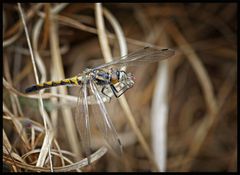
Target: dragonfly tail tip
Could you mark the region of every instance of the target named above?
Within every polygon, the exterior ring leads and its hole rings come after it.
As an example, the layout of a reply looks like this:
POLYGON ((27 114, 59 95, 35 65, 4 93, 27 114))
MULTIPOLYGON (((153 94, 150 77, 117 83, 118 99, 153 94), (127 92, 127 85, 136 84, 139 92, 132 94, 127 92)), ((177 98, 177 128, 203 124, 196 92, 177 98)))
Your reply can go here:
POLYGON ((37 88, 36 86, 32 86, 30 87, 29 87, 25 89, 25 93, 29 93, 34 91, 38 89, 37 88))

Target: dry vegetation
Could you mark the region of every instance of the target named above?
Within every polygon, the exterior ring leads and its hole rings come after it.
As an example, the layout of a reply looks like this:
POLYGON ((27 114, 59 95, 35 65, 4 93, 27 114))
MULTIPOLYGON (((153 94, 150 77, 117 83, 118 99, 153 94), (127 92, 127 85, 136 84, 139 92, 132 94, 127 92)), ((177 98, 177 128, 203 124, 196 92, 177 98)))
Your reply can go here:
POLYGON ((177 52, 168 62, 169 72, 167 76, 169 84, 168 89, 167 103, 169 110, 166 129, 167 140, 166 149, 167 158, 166 171, 237 171, 237 88, 236 83, 237 65, 236 25, 237 5, 232 3, 207 3, 177 4, 173 3, 165 4, 129 4, 119 3, 98 5, 94 4, 21 4, 23 17, 21 17, 18 4, 4 4, 3 6, 3 156, 3 163, 4 171, 22 172, 27 171, 156 171, 162 168, 157 166, 158 162, 155 162, 152 147, 151 124, 151 109, 157 76, 158 64, 152 64, 126 68, 136 76, 135 86, 124 94, 126 96, 117 101, 114 97, 110 103, 106 103, 112 120, 124 145, 124 152, 122 157, 118 157, 104 145, 104 140, 100 136, 95 125, 91 125, 92 137, 92 164, 88 167, 85 157, 81 156, 81 147, 74 123, 74 111, 76 98, 79 92, 77 87, 59 87, 46 90, 41 94, 25 94, 24 89, 29 85, 50 80, 57 80, 73 76, 82 72, 84 68, 103 63, 126 52, 126 48, 130 52, 150 44, 160 48, 172 48, 177 52), (32 49, 32 54, 28 43, 23 23, 24 17, 32 49))

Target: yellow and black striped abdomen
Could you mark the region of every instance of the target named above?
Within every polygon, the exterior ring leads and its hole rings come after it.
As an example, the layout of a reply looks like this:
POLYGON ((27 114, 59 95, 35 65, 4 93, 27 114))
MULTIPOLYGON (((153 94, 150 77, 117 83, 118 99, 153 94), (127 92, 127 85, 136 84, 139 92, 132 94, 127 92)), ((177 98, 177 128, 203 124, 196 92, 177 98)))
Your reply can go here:
POLYGON ((58 81, 51 81, 45 82, 41 84, 36 84, 31 86, 26 89, 25 90, 26 94, 27 93, 40 90, 43 89, 57 86, 66 85, 79 85, 78 80, 78 76, 76 76, 74 77, 65 79, 58 81))

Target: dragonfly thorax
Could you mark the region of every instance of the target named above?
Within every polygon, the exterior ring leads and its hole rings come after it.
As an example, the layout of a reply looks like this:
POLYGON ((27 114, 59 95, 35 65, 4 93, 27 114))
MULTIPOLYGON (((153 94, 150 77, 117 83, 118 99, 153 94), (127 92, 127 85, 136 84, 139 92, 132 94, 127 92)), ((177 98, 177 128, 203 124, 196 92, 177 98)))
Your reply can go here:
POLYGON ((93 80, 99 85, 115 84, 123 82, 131 86, 134 84, 134 79, 131 73, 128 73, 128 74, 124 71, 122 71, 115 69, 112 68, 107 70, 99 69, 94 70, 90 73, 93 80))

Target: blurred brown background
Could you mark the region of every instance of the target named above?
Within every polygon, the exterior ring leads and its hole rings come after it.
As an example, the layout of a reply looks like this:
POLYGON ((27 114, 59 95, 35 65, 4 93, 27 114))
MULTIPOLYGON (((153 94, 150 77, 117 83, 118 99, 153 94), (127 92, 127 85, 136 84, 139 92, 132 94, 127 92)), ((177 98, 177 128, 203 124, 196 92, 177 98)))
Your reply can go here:
MULTIPOLYGON (((140 4, 122 3, 103 3, 101 7, 106 9, 115 17, 124 33, 129 53, 150 44, 162 48, 171 48, 176 51, 175 56, 168 61, 169 73, 168 79, 169 85, 167 98, 169 111, 167 127, 167 153, 166 171, 237 171, 237 88, 236 84, 237 66, 237 34, 237 7, 236 3, 144 3, 140 4)), ((50 11, 62 4, 52 3, 50 4, 21 4, 24 11, 31 41, 33 45, 34 53, 38 52, 41 58, 46 80, 57 80, 56 75, 59 70, 55 70, 53 66, 60 65, 65 77, 70 77, 82 72, 85 68, 104 63, 103 57, 96 28, 96 9, 95 4, 81 3, 70 3, 51 16, 50 11), (54 38, 51 32, 52 20, 57 28, 57 38, 54 38), (53 51, 54 41, 59 46, 59 50, 53 51), (61 61, 57 62, 54 56, 61 55, 61 61), (37 24, 42 26, 37 28, 37 24)), ((4 163, 5 171, 28 171, 29 168, 16 164, 17 156, 21 157, 25 155, 24 162, 35 167, 39 152, 34 154, 30 151, 40 149, 43 143, 44 133, 36 131, 33 142, 32 131, 26 125, 27 118, 37 123, 30 125, 43 128, 43 121, 39 111, 37 99, 19 93, 23 93, 25 88, 35 83, 33 68, 25 35, 17 4, 11 4, 3 3, 3 75, 4 79, 3 98, 3 125, 4 133, 9 140, 11 151, 18 155, 12 156, 4 152, 4 163), (24 138, 19 136, 23 133, 27 134, 24 138)), ((143 148, 130 124, 118 101, 114 97, 107 106, 112 120, 120 136, 125 144, 123 157, 119 158, 108 152, 90 166, 84 167, 81 171, 156 171, 156 167, 143 148)), ((127 70, 135 75, 136 79, 135 86, 125 93, 128 103, 138 127, 152 153, 151 120, 150 116, 153 96, 156 82, 157 64, 146 64, 146 65, 130 67, 127 70)), ((55 138, 61 149, 74 153, 73 141, 69 140, 71 133, 67 128, 66 121, 73 117, 75 109, 69 108, 73 115, 64 118, 62 108, 67 107, 62 104, 58 105, 46 98, 44 104, 46 110, 51 117, 51 121, 55 129, 55 138), (57 117, 53 117, 52 110, 58 111, 57 117)), ((110 22, 105 17, 104 20, 111 50, 114 57, 119 57, 119 46, 110 22)), ((96 150, 102 146, 103 140, 98 138, 96 126, 92 125, 93 150, 96 150)), ((77 96, 79 92, 78 87, 67 88, 66 94, 77 96)), ((54 167, 62 166, 61 161, 54 155, 54 167)), ((39 77, 43 77, 40 65, 38 69, 39 77)), ((77 160, 73 157, 68 156, 73 163, 77 160)), ((4 147, 9 142, 3 139, 4 147)), ((45 163, 44 167, 50 167, 49 163, 45 163)), ((53 148, 57 149, 55 144, 53 148)))

